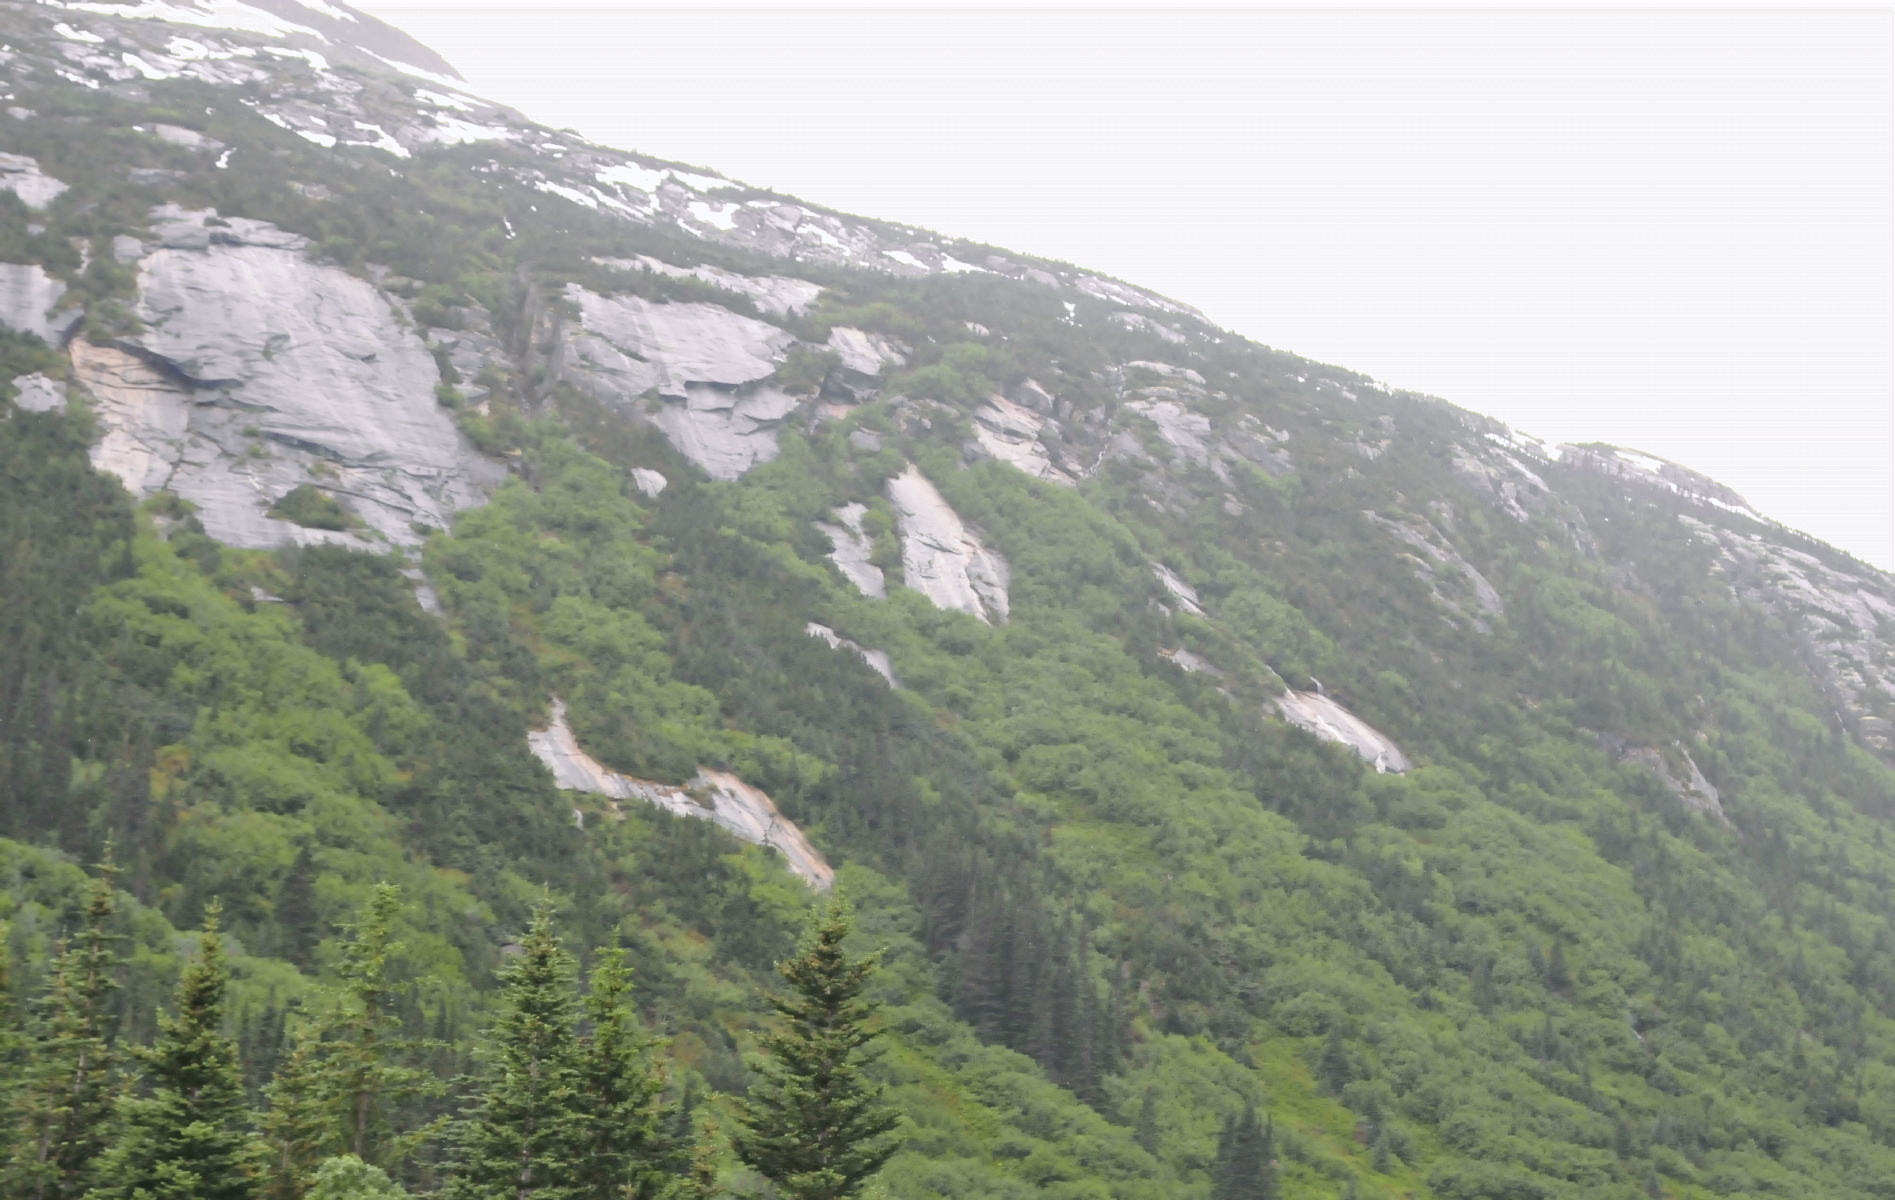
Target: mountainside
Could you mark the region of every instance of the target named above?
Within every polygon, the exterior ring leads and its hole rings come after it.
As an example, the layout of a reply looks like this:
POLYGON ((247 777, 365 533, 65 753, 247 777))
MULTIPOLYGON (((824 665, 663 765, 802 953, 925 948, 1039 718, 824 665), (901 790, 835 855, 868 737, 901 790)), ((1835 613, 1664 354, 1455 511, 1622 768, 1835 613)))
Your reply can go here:
MULTIPOLYGON (((0 29, 0 897, 21 1001, 35 995, 108 840, 128 895, 118 1037, 143 1042, 213 896, 233 939, 246 1078, 266 1081, 373 883, 402 885, 400 1011, 438 1043, 428 1069, 455 1077, 493 1013, 493 979, 548 888, 577 948, 623 940, 685 1114, 740 1092, 768 1010, 759 998, 815 891, 843 886, 889 966, 880 979, 892 1051, 874 1068, 907 1118, 905 1147, 880 1178, 890 1197, 1213 1197, 1228 1121, 1251 1105, 1271 1119, 1285 1197, 1895 1196, 1895 578, 1757 514, 1734 492, 1682 466, 1606 445, 1545 447, 1475 413, 1239 338, 1182 303, 1070 266, 815 207, 690 167, 597 146, 465 93, 449 63, 391 27, 323 0, 1 3, 0 29)), ((458 1102, 453 1091, 403 1110, 416 1126, 458 1102)), ((436 1184, 434 1149, 408 1165, 411 1187, 436 1184)))

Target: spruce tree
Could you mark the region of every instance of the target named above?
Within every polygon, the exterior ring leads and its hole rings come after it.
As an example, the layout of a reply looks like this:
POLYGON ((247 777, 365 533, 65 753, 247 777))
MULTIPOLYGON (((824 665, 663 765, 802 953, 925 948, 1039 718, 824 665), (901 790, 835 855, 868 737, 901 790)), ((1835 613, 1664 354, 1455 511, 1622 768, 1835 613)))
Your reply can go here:
POLYGON ((1212 1190, 1213 1200, 1277 1200, 1273 1130, 1260 1125, 1255 1108, 1247 1106, 1242 1116, 1228 1118, 1221 1133, 1213 1171, 1212 1190))
POLYGON ((259 1121, 265 1150, 262 1194, 266 1200, 303 1200, 311 1185, 311 1175, 323 1158, 324 1146, 334 1140, 334 1120, 325 1103, 326 1064, 321 1060, 320 1029, 313 1023, 306 1023, 297 1030, 289 1052, 281 1059, 271 1082, 265 1089, 267 1108, 259 1121))
POLYGON ((763 1079, 741 1103, 742 1128, 735 1145, 740 1158, 774 1183, 783 1200, 847 1200, 894 1154, 898 1144, 890 1135, 900 1122, 900 1114, 881 1102, 881 1088, 867 1084, 862 1071, 874 1055, 862 1049, 879 1034, 867 1025, 877 1006, 862 996, 881 956, 850 957, 842 945, 854 925, 848 902, 839 896, 813 914, 797 956, 778 966, 793 990, 789 997, 770 997, 783 1026, 764 1039, 769 1061, 762 1066, 763 1079))
POLYGON ((340 1003, 325 1021, 318 1090, 330 1107, 333 1122, 327 1151, 350 1154, 384 1169, 396 1166, 437 1130, 434 1124, 403 1132, 398 1127, 401 1105, 418 1098, 440 1094, 440 1081, 430 1073, 405 1065, 401 1060, 416 1048, 412 1039, 401 1038, 401 1022, 393 1007, 397 990, 389 975, 391 962, 404 947, 393 939, 393 923, 400 906, 399 887, 385 883, 376 885, 357 922, 343 927, 348 936, 342 947, 340 1003))
POLYGON ((12 1145, 16 1121, 15 1102, 24 1070, 26 1039, 13 989, 13 981, 10 925, 0 921, 0 1144, 12 1145))
POLYGON ((658 1102, 666 1081, 650 1054, 656 1042, 642 1034, 629 1003, 631 981, 623 950, 616 947, 599 952, 584 1010, 592 1028, 581 1047, 577 1065, 579 1102, 575 1114, 575 1181, 579 1195, 598 1200, 650 1200, 663 1192, 678 1149, 664 1129, 664 1111, 658 1102))
POLYGON ((520 955, 501 972, 503 1013, 491 1036, 490 1078, 471 1115, 455 1127, 456 1152, 446 1193, 452 1200, 564 1200, 582 1195, 575 1183, 574 1149, 580 1132, 577 1111, 594 1098, 580 1095, 579 1049, 574 1030, 576 1012, 572 958, 562 948, 552 926, 549 904, 537 907, 520 955))
POLYGON ((119 1137, 97 1165, 98 1184, 89 1194, 89 1200, 251 1200, 259 1147, 248 1130, 249 1116, 236 1044, 223 1031, 229 974, 218 927, 219 905, 209 908, 195 958, 186 966, 177 988, 175 1015, 161 1018, 155 1044, 132 1052, 145 1067, 151 1093, 146 1097, 121 1099, 119 1137))
POLYGON ((12 1194, 30 1200, 78 1200, 92 1184, 94 1168, 109 1139, 120 1086, 118 1055, 110 1037, 110 998, 119 986, 114 976, 120 960, 113 944, 120 939, 112 930, 117 910, 114 882, 117 872, 109 844, 88 898, 77 939, 59 944, 42 1010, 40 1030, 17 1102, 18 1116, 7 1180, 12 1194))

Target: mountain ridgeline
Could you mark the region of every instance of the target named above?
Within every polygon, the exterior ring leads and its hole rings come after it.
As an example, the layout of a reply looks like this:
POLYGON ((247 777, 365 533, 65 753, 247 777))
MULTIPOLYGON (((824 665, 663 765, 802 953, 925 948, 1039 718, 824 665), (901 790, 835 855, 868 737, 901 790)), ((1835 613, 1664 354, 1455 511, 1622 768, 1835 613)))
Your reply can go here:
MULTIPOLYGON (((440 57, 365 15, 315 0, 0 5, 0 913, 12 967, 1 998, 30 1041, 108 844, 119 865, 109 1037, 123 1059, 177 1025, 170 999, 215 901, 248 1102, 259 1111, 333 990, 360 975, 359 913, 384 905, 387 1003, 415 1050, 387 1119, 406 1131, 467 1110, 489 1058, 476 1054, 543 898, 590 976, 616 940, 678 1130, 739 1111, 776 1020, 763 997, 817 893, 840 887, 858 913, 854 951, 878 950, 883 1054, 864 1069, 900 1113, 900 1147, 872 1184, 894 1200, 1012 1198, 1895 1196, 1895 579, 1754 513, 1737 494, 1683 467, 1605 445, 1547 447, 1447 403, 1244 340, 1177 302, 1075 267, 819 208, 690 167, 597 146, 467 94, 440 57)), ((436 1188, 450 1139, 421 1139, 376 1187, 436 1188)), ((762 1179, 717 1142, 717 1188, 761 1195, 762 1179)))

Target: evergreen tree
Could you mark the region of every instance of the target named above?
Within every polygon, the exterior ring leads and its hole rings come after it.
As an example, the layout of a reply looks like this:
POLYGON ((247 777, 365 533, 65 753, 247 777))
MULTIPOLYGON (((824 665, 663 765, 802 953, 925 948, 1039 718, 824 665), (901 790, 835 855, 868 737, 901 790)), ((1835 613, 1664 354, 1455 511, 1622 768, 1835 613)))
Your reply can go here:
POLYGON ((1340 1094, 1342 1090, 1354 1077, 1353 1067, 1340 1025, 1336 1024, 1331 1027, 1317 1066, 1317 1079, 1333 1094, 1340 1094))
MULTIPOLYGON (((561 947, 553 928, 549 904, 542 903, 536 910, 520 955, 501 972, 504 1012, 492 1033, 491 1076, 471 1115, 455 1127, 456 1154, 446 1194, 454 1200, 562 1200, 584 1194, 576 1185, 575 1148, 582 1130, 577 1111, 597 1098, 580 1094, 580 1050, 574 1033, 575 1005, 572 958, 561 947)), ((623 1195, 608 1184, 601 1195, 623 1195)))
POLYGON ((264 1089, 268 1107, 259 1121, 265 1150, 263 1195, 269 1200, 303 1200, 310 1186, 310 1176, 322 1159, 324 1144, 333 1139, 333 1116, 324 1104, 325 1064, 320 1057, 320 1030, 312 1023, 306 1023, 297 1030, 289 1053, 282 1059, 270 1084, 264 1089))
POLYGON ((39 1034, 18 1101, 19 1117, 8 1174, 11 1193, 29 1200, 76 1200, 92 1186, 93 1170, 110 1137, 119 1088, 119 1057, 109 1035, 109 1000, 119 985, 114 977, 119 960, 112 929, 117 911, 114 883, 117 872, 109 843, 74 942, 61 942, 53 964, 39 1034))
POLYGON ((10 925, 0 921, 0 1139, 4 1139, 3 1144, 11 1145, 16 1115, 15 1102, 25 1064, 26 1039, 13 989, 10 925))
POLYGON ((842 946, 854 923, 847 901, 838 896, 813 914, 797 956, 778 966, 794 993, 770 998, 784 1026, 764 1039, 771 1060, 762 1067, 763 1079, 742 1102, 736 1151, 741 1159, 773 1182, 785 1200, 844 1200, 857 1194, 863 1185, 895 1152, 898 1142, 889 1136, 900 1122, 899 1113, 880 1102, 881 1089, 864 1081, 863 1068, 873 1057, 861 1049, 879 1034, 867 1025, 877 1006, 862 995, 881 957, 851 958, 842 946))
POLYGON ((666 1081, 650 1055, 655 1042, 641 1033, 629 1003, 631 979, 622 948, 601 950, 584 1007, 592 1029, 580 1048, 577 1070, 579 1103, 574 1113, 576 1142, 575 1181, 579 1195, 596 1199, 647 1200, 662 1193, 671 1161, 679 1152, 664 1129, 664 1113, 659 1101, 666 1081))
POLYGON ((249 1117, 236 1045, 222 1030, 229 973, 218 929, 219 906, 214 902, 208 910, 196 957, 185 968, 177 990, 175 1015, 161 1018, 156 1044, 133 1053, 144 1064, 151 1088, 148 1098, 120 1100, 120 1134, 97 1167, 98 1185, 89 1194, 89 1200, 247 1200, 253 1196, 258 1145, 248 1131, 249 1117))
POLYGON ((324 1160, 313 1173, 308 1194, 311 1200, 404 1200, 408 1193, 379 1168, 366 1163, 352 1155, 343 1155, 324 1160))
POLYGON ((1254 1107, 1247 1107, 1241 1117, 1233 1116, 1227 1120, 1221 1134, 1213 1171, 1212 1192, 1213 1200, 1276 1200, 1277 1194, 1273 1131, 1260 1124, 1254 1107))
POLYGON ((400 905, 399 888, 383 882, 375 887, 357 922, 343 927, 348 936, 342 948, 340 1003, 325 1023, 321 1070, 316 1073, 316 1091, 328 1104, 332 1116, 331 1135, 324 1149, 353 1155, 372 1165, 390 1168, 414 1152, 438 1127, 432 1124, 402 1133, 397 1126, 402 1104, 441 1092, 440 1082, 431 1073, 404 1065, 400 1060, 415 1048, 412 1039, 401 1038, 401 1022, 394 1010, 396 988, 389 975, 391 961, 404 947, 393 939, 393 922, 400 905))
POLYGON ((1136 1136, 1137 1143, 1150 1154, 1157 1155, 1158 1148, 1157 1108, 1154 1088, 1148 1086, 1145 1090, 1140 1108, 1136 1136))

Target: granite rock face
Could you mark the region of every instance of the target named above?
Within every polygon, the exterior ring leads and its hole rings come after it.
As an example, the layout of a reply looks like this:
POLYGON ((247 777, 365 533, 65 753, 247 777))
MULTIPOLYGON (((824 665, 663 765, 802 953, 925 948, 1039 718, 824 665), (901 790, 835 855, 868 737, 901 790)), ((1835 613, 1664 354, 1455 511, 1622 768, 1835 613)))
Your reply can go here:
POLYGON ((12 191, 29 209, 43 210, 67 189, 68 185, 41 172, 38 161, 28 156, 9 153, 0 153, 0 190, 12 191))
POLYGON ((817 528, 827 536, 833 548, 828 556, 842 574, 865 596, 876 599, 886 598, 886 584, 883 571, 871 561, 873 542, 864 530, 863 520, 867 510, 861 503, 850 503, 834 510, 835 524, 817 522, 817 528))
POLYGON ((505 472, 475 452, 434 397, 439 375, 433 358, 371 283, 305 258, 302 239, 256 221, 209 224, 215 214, 168 209, 157 213, 158 243, 138 264, 140 334, 109 347, 73 344, 74 379, 96 403, 104 431, 93 458, 142 496, 164 488, 195 504, 208 533, 232 545, 257 548, 312 541, 413 545, 421 539, 414 525, 446 527, 455 511, 477 505, 505 472), (304 483, 328 493, 362 522, 361 536, 299 527, 268 515, 271 505, 304 483))
POLYGON ((1205 613, 1195 589, 1162 564, 1153 563, 1154 574, 1164 588, 1183 611, 1192 615, 1202 617, 1205 613))
POLYGON ((1394 742, 1361 720, 1332 698, 1322 693, 1290 690, 1276 701, 1278 711, 1285 721, 1323 740, 1345 745, 1381 773, 1403 773, 1411 766, 1394 742))
POLYGON ((1458 622, 1465 621, 1484 635, 1493 632, 1485 617, 1505 615, 1504 600, 1484 576, 1436 529, 1405 521, 1395 521, 1365 509, 1363 515, 1371 524, 1392 534, 1414 552, 1406 555, 1416 574, 1429 588, 1434 601, 1458 622))
POLYGON ((886 651, 869 649, 837 633, 833 628, 811 621, 806 627, 807 634, 825 642, 833 649, 846 650, 857 654, 874 670, 884 678, 891 688, 899 688, 900 684, 892 666, 892 662, 886 651))
POLYGON ((758 463, 775 460, 778 430, 799 402, 766 382, 796 339, 783 330, 716 305, 700 303, 664 304, 634 296, 603 296, 570 284, 567 295, 580 312, 580 326, 567 335, 554 358, 559 377, 623 411, 650 419, 684 455, 717 480, 736 480, 758 463), (657 399, 655 411, 639 402, 654 391, 657 399))
POLYGON ((973 415, 975 437, 980 447, 993 457, 1014 466, 1032 477, 1070 487, 1076 485, 1072 475, 1055 464, 1041 437, 1056 434, 1059 428, 1057 422, 995 393, 973 415))
POLYGON ((23 411, 41 413, 54 411, 66 407, 67 393, 64 384, 37 373, 15 378, 12 382, 17 393, 12 402, 23 411))
POLYGON ((83 311, 75 308, 64 312, 55 312, 56 306, 68 288, 63 281, 49 277, 42 266, 0 263, 0 324, 15 331, 36 336, 51 345, 59 345, 73 326, 83 319, 83 311))
POLYGON ((898 514, 905 585, 927 596, 938 608, 968 613, 987 623, 1005 622, 1009 611, 1009 567, 1003 558, 983 545, 918 468, 910 464, 903 473, 887 481, 887 493, 898 514))
MULTIPOLYGON (((683 787, 634 778, 611 770, 583 751, 572 732, 564 703, 555 698, 547 729, 528 732, 529 749, 550 771, 558 788, 606 797, 616 815, 617 801, 638 800, 681 816, 712 821, 746 842, 773 848, 783 855, 789 868, 816 890, 827 890, 834 883, 834 871, 796 825, 780 813, 768 795, 731 774, 704 767, 683 787)), ((575 817, 583 826, 583 815, 575 809, 575 817)))
POLYGON ((1731 824, 1722 807, 1719 792, 1706 778, 1683 745, 1675 742, 1667 749, 1630 745, 1617 738, 1601 739, 1616 761, 1633 763, 1648 771, 1692 812, 1730 828, 1731 824))
POLYGON ((1803 664, 1826 693, 1839 720, 1865 747, 1887 760, 1895 761, 1895 578, 1872 568, 1827 562, 1808 552, 1685 516, 1680 519, 1700 537, 1718 546, 1717 568, 1741 601, 1774 614, 1790 628, 1803 664))

